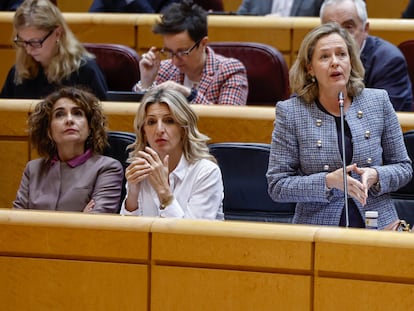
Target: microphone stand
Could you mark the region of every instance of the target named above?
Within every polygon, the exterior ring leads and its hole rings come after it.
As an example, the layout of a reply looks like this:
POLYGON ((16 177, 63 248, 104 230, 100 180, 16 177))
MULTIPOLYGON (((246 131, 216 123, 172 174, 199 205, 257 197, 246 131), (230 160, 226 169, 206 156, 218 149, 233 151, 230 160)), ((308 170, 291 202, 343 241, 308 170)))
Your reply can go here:
POLYGON ((347 182, 346 161, 346 152, 345 145, 344 114, 344 96, 342 90, 338 95, 338 99, 340 110, 341 129, 342 149, 342 157, 343 175, 344 191, 345 207, 344 205, 345 210, 346 226, 348 229, 349 225, 349 220, 348 199, 348 191, 347 182))

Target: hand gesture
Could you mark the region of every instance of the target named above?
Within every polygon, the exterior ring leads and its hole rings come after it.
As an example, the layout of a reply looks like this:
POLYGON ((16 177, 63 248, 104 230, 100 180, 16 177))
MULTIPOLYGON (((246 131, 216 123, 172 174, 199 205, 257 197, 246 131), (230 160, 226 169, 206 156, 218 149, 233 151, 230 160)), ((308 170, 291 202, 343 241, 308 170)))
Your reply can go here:
POLYGON ((126 167, 125 175, 128 185, 136 185, 138 184, 147 177, 148 177, 151 172, 151 167, 147 160, 145 158, 139 157, 135 157, 127 168, 126 167))
POLYGON ((168 162, 170 156, 166 155, 162 162, 158 154, 158 153, 151 148, 146 146, 145 151, 139 151, 139 155, 150 165, 149 181, 154 189, 158 195, 163 194, 166 192, 170 192, 169 181, 169 171, 168 162))
POLYGON ((161 60, 160 57, 160 53, 156 47, 151 47, 147 53, 142 54, 141 59, 139 63, 140 70, 141 84, 143 88, 149 88, 154 82, 159 70, 161 60))
MULTIPOLYGON (((347 175, 346 177, 347 183, 347 191, 349 195, 359 201, 363 205, 365 206, 368 195, 368 179, 371 180, 371 178, 367 175, 371 174, 364 168, 358 168, 356 164, 353 164, 346 167, 346 171, 347 175), (348 174, 353 171, 362 176, 362 180, 361 182, 354 178, 348 174)), ((341 168, 329 173, 326 177, 326 184, 328 188, 335 188, 344 191, 344 186, 343 169, 341 168)))

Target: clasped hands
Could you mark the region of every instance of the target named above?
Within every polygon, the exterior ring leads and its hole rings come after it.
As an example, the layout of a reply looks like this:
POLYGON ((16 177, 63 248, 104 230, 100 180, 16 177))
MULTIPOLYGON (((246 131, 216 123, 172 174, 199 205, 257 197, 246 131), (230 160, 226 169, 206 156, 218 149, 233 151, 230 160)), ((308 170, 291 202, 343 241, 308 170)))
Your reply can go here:
POLYGON ((169 191, 169 181, 168 177, 169 173, 169 168, 168 164, 169 160, 169 156, 167 154, 162 161, 157 152, 149 147, 145 147, 145 151, 139 151, 138 154, 140 156, 135 157, 127 168, 125 175, 129 186, 133 185, 137 185, 142 181, 148 177, 151 185, 158 194, 164 191, 169 191))
MULTIPOLYGON (((346 167, 347 177, 347 191, 349 195, 357 200, 364 206, 368 197, 368 191, 371 187, 373 185, 378 182, 378 173, 375 169, 371 168, 361 168, 356 165, 358 164, 353 164, 346 167), (350 172, 354 172, 362 177, 360 181, 356 179, 349 175, 350 172)), ((326 175, 326 186, 329 188, 335 188, 344 191, 344 185, 343 170, 344 169, 340 168, 326 175)))

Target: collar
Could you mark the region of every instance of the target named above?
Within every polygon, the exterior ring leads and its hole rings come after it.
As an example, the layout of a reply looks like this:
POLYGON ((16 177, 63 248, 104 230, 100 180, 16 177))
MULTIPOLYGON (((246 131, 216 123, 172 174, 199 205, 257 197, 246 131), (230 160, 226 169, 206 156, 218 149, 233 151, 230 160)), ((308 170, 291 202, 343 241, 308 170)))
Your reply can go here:
POLYGON ((216 72, 219 68, 218 69, 218 64, 215 64, 215 53, 212 48, 211 49, 208 45, 206 48, 206 61, 204 69, 204 71, 206 74, 211 76, 215 74, 215 70, 216 72))
POLYGON ((182 155, 179 162, 177 166, 171 173, 171 175, 177 178, 181 181, 183 180, 190 164, 189 163, 186 159, 183 153, 182 155))
MULTIPOLYGON (((70 167, 74 168, 84 163, 90 158, 92 157, 93 153, 92 154, 92 149, 86 149, 88 150, 84 153, 66 162, 70 167)), ((57 154, 52 158, 51 163, 51 165, 53 165, 58 162, 60 161, 57 155, 57 154)))
POLYGON ((362 44, 360 49, 360 53, 362 53, 365 47, 366 43, 366 39, 365 39, 362 44))

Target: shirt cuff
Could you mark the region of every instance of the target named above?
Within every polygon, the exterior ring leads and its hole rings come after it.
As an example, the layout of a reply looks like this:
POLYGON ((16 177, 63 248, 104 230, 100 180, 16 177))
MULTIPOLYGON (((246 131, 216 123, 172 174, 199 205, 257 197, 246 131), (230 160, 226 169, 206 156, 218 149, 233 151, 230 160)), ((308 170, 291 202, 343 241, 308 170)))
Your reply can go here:
POLYGON ((167 217, 172 218, 182 218, 184 217, 184 213, 181 207, 175 197, 171 204, 166 207, 162 210, 160 210, 160 217, 167 218, 167 217))

